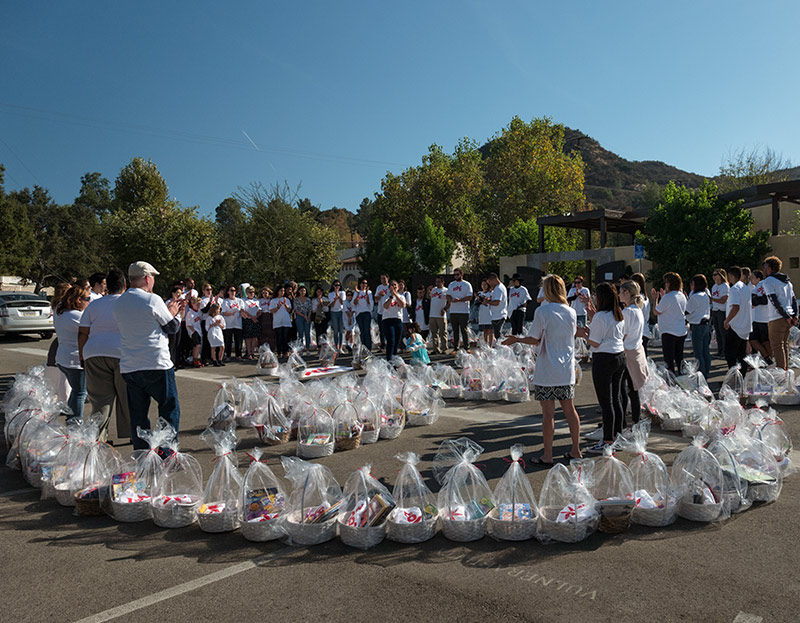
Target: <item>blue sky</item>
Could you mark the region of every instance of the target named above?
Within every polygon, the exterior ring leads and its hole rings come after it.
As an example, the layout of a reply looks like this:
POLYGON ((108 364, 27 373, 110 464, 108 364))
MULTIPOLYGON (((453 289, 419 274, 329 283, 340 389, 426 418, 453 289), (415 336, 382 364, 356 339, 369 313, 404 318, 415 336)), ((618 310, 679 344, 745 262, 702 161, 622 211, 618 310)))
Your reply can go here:
POLYGON ((39 184, 49 189, 58 202, 69 202, 77 195, 82 174, 98 170, 113 182, 120 168, 136 155, 154 160, 176 199, 209 215, 223 198, 252 182, 302 184, 301 195, 324 207, 356 209, 361 199, 378 191, 383 174, 416 164, 434 141, 449 151, 462 135, 484 142, 517 115, 526 120, 542 115, 581 130, 624 158, 661 160, 690 171, 712 176, 729 150, 765 144, 800 165, 798 54, 796 26, 800 21, 800 2, 504 2, 409 2, 235 2, 6 2, 0 27, 0 159, 7 167, 7 189, 39 184))

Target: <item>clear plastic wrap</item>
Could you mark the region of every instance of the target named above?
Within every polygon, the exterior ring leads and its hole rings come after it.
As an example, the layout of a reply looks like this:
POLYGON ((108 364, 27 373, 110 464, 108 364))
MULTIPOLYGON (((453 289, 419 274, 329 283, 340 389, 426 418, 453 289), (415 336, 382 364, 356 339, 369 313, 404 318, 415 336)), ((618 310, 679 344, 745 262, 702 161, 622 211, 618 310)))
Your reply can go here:
POLYGON ((538 519, 538 508, 530 482, 523 469, 524 462, 522 458, 524 447, 520 444, 514 444, 510 450, 511 459, 509 467, 495 488, 493 495, 498 506, 490 511, 488 522, 488 533, 498 539, 515 541, 526 540, 534 537, 538 519))
POLYGON ((771 451, 776 462, 779 466, 785 478, 797 471, 791 460, 792 448, 792 442, 785 424, 774 409, 763 409, 757 408, 750 410, 747 414, 751 437, 756 437, 765 443, 771 451))
POLYGON ((323 409, 317 408, 307 403, 302 403, 298 429, 297 456, 305 458, 316 458, 332 454, 334 450, 334 443, 335 423, 329 413, 323 409))
POLYGON ((45 413, 42 417, 33 417, 29 419, 20 431, 14 442, 14 446, 10 448, 7 456, 9 460, 13 455, 19 458, 17 462, 26 480, 34 487, 41 487, 41 464, 53 458, 53 445, 49 442, 55 438, 65 438, 66 429, 57 416, 48 417, 45 413))
POLYGON ((395 455, 403 464, 398 474, 393 491, 393 496, 397 506, 389 516, 388 525, 388 539, 404 543, 417 543, 426 541, 433 537, 435 533, 439 513, 434 495, 426 485, 416 466, 419 462, 419 456, 411 451, 395 455))
POLYGON ((362 344, 356 344, 352 353, 352 367, 356 370, 361 370, 364 366, 367 360, 370 359, 371 355, 370 351, 362 344))
POLYGON ((739 477, 747 483, 747 499, 751 502, 760 502, 767 503, 776 501, 782 491, 783 475, 780 465, 775 459, 771 449, 762 441, 737 430, 730 438, 730 447, 739 465, 739 477))
POLYGON ((512 365, 506 372, 505 396, 505 400, 511 402, 526 402, 530 400, 530 392, 528 380, 524 369, 518 365, 512 365))
POLYGON ((440 409, 444 408, 444 402, 441 398, 439 390, 424 386, 415 386, 403 393, 403 404, 405 411, 408 424, 412 426, 430 425, 435 423, 438 419, 440 409))
POLYGON ((337 405, 333 410, 331 414, 333 418, 335 427, 335 451, 341 451, 352 450, 360 447, 363 427, 359 415, 358 411, 354 404, 347 399, 337 405))
POLYGON ((266 342, 258 348, 259 357, 257 367, 257 373, 264 375, 276 375, 278 370, 278 358, 266 342))
POLYGON ((253 425, 260 441, 272 445, 287 443, 290 439, 292 424, 289 418, 286 417, 283 409, 276 398, 268 394, 263 399, 258 408, 258 413, 253 419, 253 425))
POLYGON ((296 545, 309 545, 321 543, 332 539, 336 533, 337 518, 343 503, 341 488, 329 469, 323 465, 310 463, 294 457, 282 456, 281 460, 287 478, 292 484, 293 488, 288 500, 286 514, 286 527, 290 543, 296 545))
POLYGON ((436 364, 431 368, 433 376, 433 384, 441 390, 441 394, 443 398, 457 398, 461 396, 463 387, 461 377, 453 367, 445 364, 436 364))
POLYGON ((377 403, 381 419, 381 426, 379 434, 380 438, 393 439, 399 436, 405 426, 406 418, 405 410, 400 402, 393 393, 387 392, 382 395, 377 403))
POLYGON ((553 541, 573 543, 584 539, 595 531, 600 519, 595 500, 588 488, 591 484, 593 463, 589 461, 578 461, 573 467, 572 471, 562 464, 556 464, 549 471, 545 479, 539 499, 539 522, 537 536, 541 542, 545 543, 553 541))
POLYGON ((684 359, 681 365, 682 375, 676 378, 678 385, 686 391, 697 393, 705 398, 713 399, 713 394, 708 386, 705 378, 699 370, 699 364, 696 359, 684 359))
POLYGON ((744 387, 744 379, 741 373, 741 367, 738 363, 729 369, 724 378, 719 394, 720 399, 722 399, 723 395, 735 395, 739 399, 745 394, 744 387))
POLYGON ((686 519, 699 522, 712 522, 727 518, 729 505, 725 503, 727 492, 722 469, 716 457, 704 446, 705 438, 699 435, 678 456, 673 464, 670 477, 672 486, 679 494, 678 515, 686 519))
POLYGON ((349 476, 344 487, 344 502, 338 517, 340 537, 344 543, 350 546, 365 550, 376 545, 382 541, 386 533, 388 516, 395 507, 395 500, 386 487, 371 475, 371 465, 365 465, 349 476))
POLYGON ((746 510, 751 506, 751 502, 747 496, 747 481, 743 476, 743 470, 735 456, 734 443, 732 443, 733 431, 729 430, 719 435, 708 446, 708 450, 713 454, 719 463, 725 480, 725 488, 724 501, 728 515, 746 510))
POLYGON ((362 391, 357 396, 354 402, 358 412, 358 418, 362 428, 361 437, 361 444, 367 444, 374 443, 378 440, 381 423, 381 416, 378 408, 370 397, 368 391, 362 391))
POLYGON ((234 392, 233 382, 226 382, 222 383, 214 399, 208 421, 208 426, 220 429, 225 429, 233 422, 238 414, 236 400, 234 392))
POLYGON ((629 526, 636 502, 634 494, 635 490, 632 473, 624 462, 614 457, 615 444, 607 444, 602 456, 596 459, 593 471, 593 477, 590 490, 597 503, 596 508, 600 514, 599 531, 607 533, 619 533, 625 531, 629 526))
POLYGON ((203 491, 203 501, 197 510, 199 524, 202 531, 215 533, 231 531, 239 526, 239 505, 242 477, 238 469, 238 461, 235 450, 238 441, 234 427, 225 430, 207 429, 199 437, 213 449, 215 453, 213 470, 203 491))
POLYGON ((334 365, 338 353, 328 340, 320 340, 318 357, 320 362, 320 367, 330 367, 334 365))
POLYGON ((170 442, 168 449, 168 456, 164 459, 152 493, 151 501, 154 523, 160 527, 177 528, 190 525, 197 520, 197 508, 201 503, 203 495, 203 482, 202 469, 198 461, 191 454, 179 452, 177 437, 170 442))
POLYGON ((759 354, 755 353, 745 357, 744 360, 752 369, 748 371, 744 378, 744 394, 750 403, 755 403, 759 398, 771 402, 774 389, 774 380, 772 376, 766 369, 766 362, 759 354))
POLYGON ((800 392, 798 389, 795 374, 793 370, 784 370, 776 368, 770 371, 774 380, 774 388, 772 398, 773 404, 786 405, 795 405, 800 404, 800 392))
POLYGON ((306 371, 307 365, 302 355, 302 345, 299 340, 291 344, 291 351, 287 363, 288 370, 296 377, 306 371))
POLYGON ((286 493, 282 484, 262 458, 263 452, 257 446, 248 455, 251 461, 242 481, 240 503, 239 501, 241 529, 244 538, 251 541, 267 541, 280 538, 285 535, 285 516, 287 501, 286 493))

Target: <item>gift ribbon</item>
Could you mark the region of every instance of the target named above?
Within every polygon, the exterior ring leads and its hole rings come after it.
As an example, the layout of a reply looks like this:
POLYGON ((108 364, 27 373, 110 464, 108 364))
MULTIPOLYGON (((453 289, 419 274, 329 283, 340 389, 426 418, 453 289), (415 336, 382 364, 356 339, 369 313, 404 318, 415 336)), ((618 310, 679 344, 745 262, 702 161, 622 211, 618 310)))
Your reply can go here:
POLYGON ((518 459, 514 460, 504 457, 503 456, 503 460, 509 463, 521 463, 524 469, 525 465, 525 460, 521 457, 518 459))

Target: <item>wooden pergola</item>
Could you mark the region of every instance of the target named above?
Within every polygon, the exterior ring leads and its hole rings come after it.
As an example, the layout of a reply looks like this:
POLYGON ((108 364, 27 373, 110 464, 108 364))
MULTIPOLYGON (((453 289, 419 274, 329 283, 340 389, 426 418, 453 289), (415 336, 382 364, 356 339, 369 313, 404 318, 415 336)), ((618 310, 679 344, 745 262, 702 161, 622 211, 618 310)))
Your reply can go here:
POLYGON ((718 197, 725 202, 743 200, 743 207, 748 209, 772 204, 772 235, 779 235, 780 207, 780 202, 788 202, 800 205, 800 179, 780 182, 756 185, 722 194, 718 197))
POLYGON ((545 227, 560 227, 585 230, 585 237, 586 249, 591 249, 591 231, 600 231, 600 247, 605 249, 607 240, 607 232, 613 232, 629 234, 633 243, 636 232, 642 228, 644 218, 648 215, 648 210, 623 211, 600 208, 592 210, 561 215, 546 216, 537 218, 539 237, 539 253, 544 253, 545 227))

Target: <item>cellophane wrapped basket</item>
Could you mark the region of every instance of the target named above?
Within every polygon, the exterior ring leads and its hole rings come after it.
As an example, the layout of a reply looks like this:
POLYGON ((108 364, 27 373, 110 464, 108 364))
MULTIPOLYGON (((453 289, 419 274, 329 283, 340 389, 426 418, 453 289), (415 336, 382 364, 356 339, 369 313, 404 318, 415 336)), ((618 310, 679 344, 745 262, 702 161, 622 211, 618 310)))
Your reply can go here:
POLYGON ((318 355, 321 367, 330 367, 334 365, 337 356, 337 352, 327 339, 319 341, 319 351, 318 355))
POLYGON ((197 511, 198 521, 201 530, 213 533, 234 531, 239 525, 240 519, 239 503, 241 492, 242 476, 238 469, 238 462, 235 450, 238 440, 233 426, 226 430, 208 429, 201 434, 200 438, 213 448, 215 453, 214 466, 203 493, 203 500, 197 511))
POLYGON ((285 521, 287 498, 283 485, 261 458, 264 452, 256 446, 249 455, 251 462, 244 476, 241 489, 240 509, 241 531, 244 538, 250 541, 263 542, 281 538, 286 534, 285 521))
POLYGON ((363 391, 358 394, 354 403, 358 412, 358 417, 362 427, 361 440, 361 444, 369 444, 378 442, 381 425, 381 417, 378 408, 370 398, 368 391, 363 391))
POLYGON ((756 437, 749 436, 746 431, 737 429, 723 440, 736 459, 738 475, 747 484, 746 497, 749 502, 755 502, 768 503, 776 501, 782 491, 783 474, 779 464, 775 460, 772 450, 762 441, 756 437))
POLYGON ((389 392, 382 395, 378 403, 381 419, 381 425, 379 437, 383 439, 394 439, 398 437, 404 429, 406 421, 406 414, 399 400, 389 392))
POLYGON ((301 409, 302 414, 299 421, 297 449, 297 456, 304 458, 317 458, 334 454, 334 441, 335 425, 333 419, 328 412, 321 408, 316 408, 312 405, 304 403, 301 409))
POLYGON ((537 536, 541 542, 546 543, 553 541, 571 543, 582 541, 595 531, 599 523, 600 517, 596 507, 596 501, 587 487, 591 482, 592 463, 579 461, 572 473, 564 464, 556 464, 549 471, 544 481, 539 499, 539 522, 537 536))
POLYGON ((696 393, 707 399, 713 399, 713 394, 708 386, 705 378, 699 370, 699 364, 696 359, 683 359, 681 366, 682 375, 676 378, 679 386, 683 389, 687 391, 696 393))
POLYGON ((235 420, 237 426, 245 428, 253 427, 258 415, 260 406, 265 400, 266 389, 263 383, 257 379, 251 385, 239 379, 234 381, 234 392, 236 407, 237 405, 235 420))
POLYGON ((325 542, 336 536, 337 518, 343 502, 341 488, 329 469, 323 465, 310 463, 295 457, 282 456, 281 460, 288 480, 292 483, 293 488, 288 500, 285 526, 291 545, 313 545, 325 542))
POLYGON ((440 510, 440 522, 444 536, 453 541, 471 541, 481 539, 484 535, 489 514, 496 506, 494 496, 479 468, 473 464, 483 451, 482 447, 467 438, 461 438, 454 440, 444 440, 434 458, 433 465, 434 476, 441 487, 438 498, 438 506, 440 510))
POLYGON ((753 404, 761 398, 771 403, 774 391, 774 379, 770 373, 766 370, 766 362, 759 354, 755 353, 745 357, 744 360, 752 369, 748 371, 744 378, 744 393, 748 401, 753 404))
POLYGON ((259 347, 259 357, 257 367, 257 374, 268 375, 273 376, 277 374, 278 368, 278 361, 277 357, 271 349, 268 343, 265 343, 259 347))
POLYGON ((42 487, 42 466, 50 463, 67 440, 67 433, 66 428, 55 416, 53 419, 45 418, 32 418, 23 428, 15 441, 18 450, 20 465, 26 481, 36 488, 42 487))
POLYGON ((745 396, 744 383, 744 379, 741 373, 741 367, 738 363, 729 369, 724 378, 719 394, 721 400, 726 389, 731 392, 740 400, 745 396))
POLYGON ((411 426, 420 426, 433 424, 438 420, 440 409, 444 407, 444 402, 441 398, 439 391, 424 385, 417 385, 409 388, 403 394, 403 406, 405 410, 407 423, 411 426))
POLYGON ((538 508, 532 488, 522 466, 523 462, 522 456, 524 448, 521 444, 514 444, 510 449, 511 461, 508 469, 495 488, 494 496, 498 506, 489 512, 488 523, 488 533, 492 536, 501 540, 518 541, 532 539, 535 535, 538 517, 538 508))
POLYGON ((462 380, 462 397, 466 400, 482 400, 484 395, 484 371, 480 359, 475 355, 466 355, 463 357, 462 380))
POLYGON ((403 543, 420 543, 428 540, 435 535, 439 513, 436 504, 436 498, 424 482, 416 466, 419 461, 419 456, 411 451, 395 455, 403 464, 399 472, 392 494, 397 506, 389 515, 387 536, 390 540, 403 543))
POLYGON ((702 436, 698 436, 678 456, 673 464, 670 477, 672 486, 679 494, 678 515, 689 520, 699 522, 712 522, 727 518, 729 507, 726 503, 725 479, 720 465, 715 456, 704 447, 706 439, 702 436))
POLYGON ((371 475, 371 464, 357 469, 346 481, 344 489, 344 501, 338 518, 340 539, 347 545, 364 550, 371 548, 381 542, 386 534, 387 518, 395 507, 395 500, 386 488, 371 475))
POLYGON ((794 371, 790 369, 785 371, 777 368, 771 371, 774 381, 774 389, 772 399, 773 404, 793 406, 800 404, 800 396, 794 371))
POLYGON ((676 518, 678 500, 671 488, 668 471, 662 459, 657 455, 646 450, 651 424, 648 420, 643 420, 633 426, 630 435, 618 438, 616 445, 622 450, 632 452, 634 456, 629 464, 633 481, 635 504, 631 520, 637 524, 656 527, 662 527, 673 523, 676 518))
POLYGON ((483 399, 489 401, 500 401, 505 400, 506 396, 505 386, 507 381, 505 372, 499 362, 493 361, 484 369, 483 378, 483 399))
POLYGON ((225 429, 233 422, 238 414, 235 392, 234 393, 233 381, 227 382, 222 383, 215 397, 208 420, 208 426, 220 429, 225 429))
POLYGON ((202 501, 203 493, 203 482, 202 469, 198 461, 190 454, 179 452, 177 437, 169 445, 167 451, 168 456, 163 460, 161 471, 156 479, 151 498, 154 524, 166 528, 179 528, 193 524, 197 519, 197 510, 202 501))
POLYGON ((361 446, 362 434, 362 424, 359 417, 358 411, 354 404, 347 399, 337 405, 333 410, 331 414, 333 418, 335 427, 335 451, 343 451, 356 449, 361 446))
POLYGON ((633 477, 628 467, 620 460, 614 456, 614 444, 608 444, 604 449, 603 455, 594 461, 592 485, 589 489, 596 501, 596 507, 600 515, 599 531, 612 534, 624 532, 629 527, 635 505, 633 477))
POLYGON ((371 356, 370 351, 362 344, 359 343, 354 346, 352 356, 352 367, 356 370, 362 370, 366 362, 371 356))
POLYGON ((445 364, 436 364, 431 367, 433 380, 432 381, 433 386, 440 389, 442 398, 447 399, 457 398, 461 397, 462 391, 462 382, 461 377, 453 367, 445 364))
POLYGON ((505 400, 509 402, 526 402, 530 400, 530 394, 528 380, 525 371, 517 365, 513 365, 507 372, 505 390, 505 400))
POLYGON ((784 477, 789 476, 797 470, 790 459, 793 446, 785 424, 774 409, 756 409, 748 411, 748 422, 751 436, 755 437, 763 441, 772 452, 774 458, 779 466, 784 477))
POLYGON ((272 445, 278 445, 286 443, 290 440, 292 425, 291 421, 285 414, 284 410, 276 398, 268 394, 263 397, 263 402, 259 405, 258 412, 253 421, 253 425, 260 441, 272 445))

